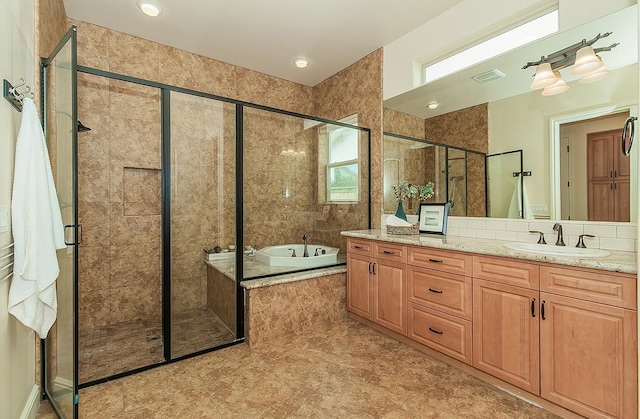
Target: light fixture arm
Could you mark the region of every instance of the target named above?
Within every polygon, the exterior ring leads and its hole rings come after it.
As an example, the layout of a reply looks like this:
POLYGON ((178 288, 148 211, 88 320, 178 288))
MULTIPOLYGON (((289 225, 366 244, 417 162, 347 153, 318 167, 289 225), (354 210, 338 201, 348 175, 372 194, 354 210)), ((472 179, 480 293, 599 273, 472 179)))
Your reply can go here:
MULTIPOLYGON (((533 66, 537 66, 543 63, 549 63, 554 71, 571 66, 575 60, 576 51, 586 46, 591 46, 600 39, 607 37, 613 33, 611 32, 607 32, 603 34, 600 33, 592 39, 588 41, 585 39, 561 50, 555 52, 546 56, 542 56, 540 60, 535 62, 528 62, 521 69, 526 69, 533 66)), ((620 44, 616 43, 608 47, 594 49, 595 53, 602 51, 608 51, 620 44)))

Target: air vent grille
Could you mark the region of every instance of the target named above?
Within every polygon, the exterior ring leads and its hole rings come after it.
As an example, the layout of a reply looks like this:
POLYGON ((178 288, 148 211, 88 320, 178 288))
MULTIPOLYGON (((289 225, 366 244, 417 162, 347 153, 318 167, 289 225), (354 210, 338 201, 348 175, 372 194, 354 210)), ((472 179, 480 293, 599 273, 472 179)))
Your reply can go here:
POLYGON ((485 83, 499 79, 505 77, 505 74, 498 70, 498 69, 494 69, 484 73, 474 76, 471 78, 480 83, 485 83))

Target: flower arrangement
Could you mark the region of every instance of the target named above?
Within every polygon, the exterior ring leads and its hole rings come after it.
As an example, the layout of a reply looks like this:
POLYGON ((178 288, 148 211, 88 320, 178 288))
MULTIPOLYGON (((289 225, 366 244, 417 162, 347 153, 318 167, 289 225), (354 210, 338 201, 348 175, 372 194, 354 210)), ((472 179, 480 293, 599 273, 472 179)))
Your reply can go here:
POLYGON ((425 185, 420 185, 416 186, 418 193, 417 195, 420 202, 424 202, 434 196, 434 184, 433 182, 429 182, 425 185))
POLYGON ((415 197, 418 193, 418 187, 415 186, 406 181, 402 181, 397 185, 392 186, 392 189, 397 201, 400 202, 415 197))

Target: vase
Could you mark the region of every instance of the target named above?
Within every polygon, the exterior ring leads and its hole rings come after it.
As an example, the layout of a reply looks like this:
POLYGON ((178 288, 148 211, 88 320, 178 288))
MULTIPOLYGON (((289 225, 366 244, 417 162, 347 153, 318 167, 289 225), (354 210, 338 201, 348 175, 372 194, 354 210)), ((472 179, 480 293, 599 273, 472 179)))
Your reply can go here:
POLYGON ((396 217, 401 219, 405 221, 407 221, 407 217, 403 207, 403 205, 402 201, 399 201, 398 204, 397 210, 395 214, 396 217))

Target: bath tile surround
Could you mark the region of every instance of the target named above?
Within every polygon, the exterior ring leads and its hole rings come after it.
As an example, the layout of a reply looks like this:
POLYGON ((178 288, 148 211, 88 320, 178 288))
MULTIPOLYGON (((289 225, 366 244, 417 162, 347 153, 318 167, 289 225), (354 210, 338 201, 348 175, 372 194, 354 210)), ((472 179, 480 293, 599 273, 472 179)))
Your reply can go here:
MULTIPOLYGON (((529 233, 529 231, 543 231, 547 244, 554 245, 558 234, 552 230, 556 221, 530 220, 466 217, 455 217, 451 216, 448 220, 447 235, 474 238, 536 243, 539 237, 538 233, 529 233)), ((608 250, 637 252, 638 246, 637 234, 638 226, 634 223, 596 222, 574 221, 563 220, 558 222, 563 226, 564 243, 568 246, 576 246, 579 235, 588 234, 597 236, 593 238, 584 237, 584 244, 589 248, 608 250)), ((386 228, 386 219, 390 214, 384 214, 381 219, 382 229, 386 228)), ((413 218, 409 219, 411 223, 413 218)))

